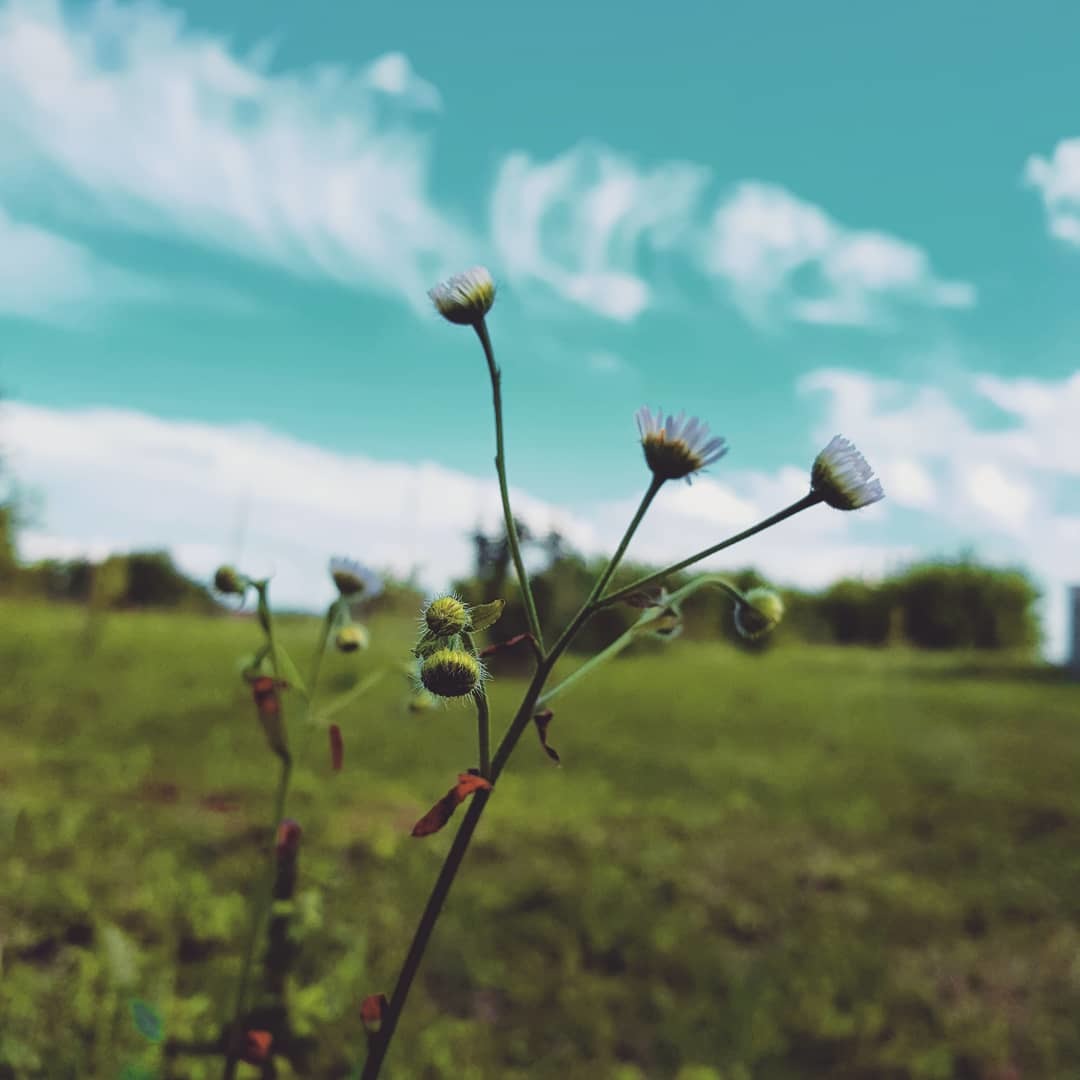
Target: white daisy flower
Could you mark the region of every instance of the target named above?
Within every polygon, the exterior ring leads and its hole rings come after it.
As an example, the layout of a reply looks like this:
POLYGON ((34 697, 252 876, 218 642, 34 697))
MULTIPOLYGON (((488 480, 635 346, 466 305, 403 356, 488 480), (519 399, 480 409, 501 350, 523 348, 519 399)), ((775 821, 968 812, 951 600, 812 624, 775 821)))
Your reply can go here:
POLYGON ((342 557, 335 557, 330 560, 329 568, 330 574, 342 597, 371 599, 382 591, 382 582, 374 572, 357 561, 342 557))
POLYGON ((486 268, 478 266, 451 277, 432 288, 428 294, 440 314, 450 322, 460 325, 477 325, 482 321, 493 305, 496 289, 490 274, 486 268))
POLYGON ((709 438, 709 427, 697 418, 685 419, 685 413, 665 418, 661 409, 653 416, 648 407, 643 407, 635 415, 647 464, 656 477, 663 480, 686 478, 689 484, 691 475, 718 460, 728 451, 723 437, 709 438))
POLYGON ((884 493, 880 480, 874 477, 872 468, 863 456, 849 440, 837 434, 817 456, 812 467, 811 488, 829 505, 840 510, 856 510, 884 499, 884 493))

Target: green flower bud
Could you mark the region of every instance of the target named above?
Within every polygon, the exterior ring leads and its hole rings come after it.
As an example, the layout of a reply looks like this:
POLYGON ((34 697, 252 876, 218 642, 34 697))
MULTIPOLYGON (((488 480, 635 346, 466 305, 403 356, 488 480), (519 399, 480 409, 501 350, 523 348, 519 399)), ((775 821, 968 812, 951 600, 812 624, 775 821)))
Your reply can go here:
POLYGON ((355 624, 350 624, 341 628, 337 633, 335 639, 336 648, 343 653, 348 653, 367 648, 369 643, 369 633, 365 627, 355 624))
POLYGON ((438 697, 447 698, 460 698, 474 693, 480 686, 484 673, 481 664, 471 653, 461 649, 440 648, 425 657, 421 662, 419 672, 421 685, 428 691, 438 697))
POLYGON ((424 611, 423 619, 427 630, 436 638, 445 638, 454 636, 471 629, 471 619, 467 607, 454 595, 445 595, 432 600, 424 611))
POLYGON ((214 586, 217 591, 223 594, 243 595, 247 586, 247 579, 240 575, 236 569, 227 565, 223 565, 216 570, 214 577, 214 586))
POLYGON ((748 591, 736 605, 734 613, 734 621, 737 632, 745 639, 754 640, 772 631, 784 615, 784 605, 781 597, 773 590, 763 587, 757 587, 748 591))

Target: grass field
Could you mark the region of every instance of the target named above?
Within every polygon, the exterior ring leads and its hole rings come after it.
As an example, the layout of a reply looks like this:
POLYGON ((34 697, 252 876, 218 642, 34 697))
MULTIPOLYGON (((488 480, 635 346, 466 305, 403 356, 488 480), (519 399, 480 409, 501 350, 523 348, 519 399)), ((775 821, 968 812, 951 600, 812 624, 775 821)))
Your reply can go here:
MULTIPOLYGON (((765 1080, 817 1077, 1049 1080, 1080 1077, 1080 688, 1037 668, 903 652, 801 649, 747 656, 721 645, 677 641, 665 650, 620 660, 560 699, 550 733, 564 767, 550 764, 529 733, 499 786, 438 930, 390 1059, 389 1077, 765 1080)), ((168 1065, 132 1021, 131 1000, 144 999, 160 1012, 168 1039, 213 1039, 234 988, 250 893, 261 869, 276 773, 238 669, 259 639, 253 622, 168 615, 110 615, 90 656, 80 610, 0 603, 0 834, 5 851, 0 879, 0 1077, 220 1076, 220 1061, 184 1055, 168 1065)), ((296 927, 301 947, 289 994, 294 1027, 318 1040, 313 1077, 346 1077, 363 1052, 359 1000, 390 986, 453 829, 420 841, 408 829, 474 759, 474 715, 465 709, 410 714, 400 668, 411 642, 408 620, 376 621, 370 652, 330 659, 328 694, 381 667, 389 674, 341 719, 346 767, 333 775, 321 732, 307 744, 288 810, 304 827, 296 927)), ((509 677, 492 683, 496 720, 504 723, 521 687, 509 677)), ((284 630, 291 652, 305 659, 316 626, 294 619, 284 630)))

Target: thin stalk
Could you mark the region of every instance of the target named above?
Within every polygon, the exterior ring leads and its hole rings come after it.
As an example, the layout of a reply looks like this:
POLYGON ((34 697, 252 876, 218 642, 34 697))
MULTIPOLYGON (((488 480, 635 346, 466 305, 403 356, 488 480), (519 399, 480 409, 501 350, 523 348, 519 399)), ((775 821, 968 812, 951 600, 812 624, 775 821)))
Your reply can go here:
POLYGON ((299 745, 297 751, 297 760, 303 762, 316 714, 314 704, 331 628, 336 620, 339 606, 343 602, 340 597, 329 605, 321 626, 319 638, 309 671, 307 686, 308 693, 300 727, 299 745))
POLYGON ((474 327, 483 348, 491 380, 496 432, 496 451, 495 464, 497 472, 507 537, 525 607, 530 630, 543 653, 543 639, 534 599, 522 556, 520 542, 510 502, 505 459, 501 391, 501 374, 496 362, 486 323, 482 318, 474 327))
MULTIPOLYGON (((242 1019, 256 947, 272 903, 271 893, 275 874, 275 861, 272 853, 268 869, 261 880, 244 953, 240 979, 238 984, 223 1076, 224 1080, 233 1080, 238 1062, 235 1052, 239 1034, 238 1028, 242 1019)), ((271 841, 272 852, 278 826, 283 816, 291 772, 291 759, 285 756, 281 761, 281 769, 275 797, 271 841)))
POLYGON ((636 630, 636 626, 630 628, 602 651, 589 659, 558 684, 542 693, 537 701, 536 705, 544 705, 605 662, 612 659, 630 644, 634 637, 636 630))
POLYGON ((822 497, 813 491, 796 502, 747 529, 697 553, 646 576, 606 596, 601 597, 595 606, 598 608, 606 607, 699 561, 736 544, 822 501, 822 497))
MULTIPOLYGON (((377 1034, 370 1039, 368 1053, 360 1080, 377 1080, 413 983, 440 914, 490 796, 490 791, 477 791, 472 799, 441 869, 417 927, 377 1034)), ((494 784, 508 762, 517 744, 530 722, 545 683, 556 663, 593 610, 595 599, 610 580, 632 537, 662 482, 654 478, 612 558, 576 617, 558 639, 548 654, 542 656, 517 713, 499 744, 486 777, 494 784)))
MULTIPOLYGON (((481 684, 474 695, 477 710, 478 728, 478 761, 480 775, 485 778, 489 777, 491 765, 490 760, 490 711, 485 689, 481 684)), ((476 650, 472 635, 466 631, 462 636, 466 649, 475 656, 476 650)))

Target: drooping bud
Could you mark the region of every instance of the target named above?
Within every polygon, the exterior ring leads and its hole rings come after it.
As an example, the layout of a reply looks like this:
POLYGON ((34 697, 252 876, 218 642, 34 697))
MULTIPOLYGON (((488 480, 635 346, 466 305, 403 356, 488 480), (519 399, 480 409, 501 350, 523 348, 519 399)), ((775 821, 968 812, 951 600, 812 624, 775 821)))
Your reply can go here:
POLYGON ((243 595, 247 587, 247 580, 233 566, 224 565, 215 570, 214 581, 214 587, 220 593, 230 595, 243 595))
POLYGON ((485 673, 479 661, 470 653, 464 649, 439 648, 424 657, 420 663, 419 675, 422 686, 431 693, 441 698, 460 698, 475 693, 480 686, 485 673))
POLYGON ((349 624, 339 629, 335 637, 335 645, 338 650, 344 653, 351 653, 368 647, 370 636, 365 626, 355 624, 349 624))
POLYGON ((734 623, 739 635, 748 640, 755 640, 772 631, 782 618, 784 613, 784 604, 779 594, 767 587, 756 587, 748 591, 736 605, 734 611, 734 623))
POLYGON ((424 610, 423 617, 427 631, 436 638, 446 638, 458 635, 473 628, 469 611, 465 604, 455 596, 447 594, 433 599, 424 610))
POLYGON ((275 842, 275 854, 278 859, 294 857, 298 851, 302 833, 302 829, 298 822, 290 818, 286 818, 280 822, 277 830, 275 842))

